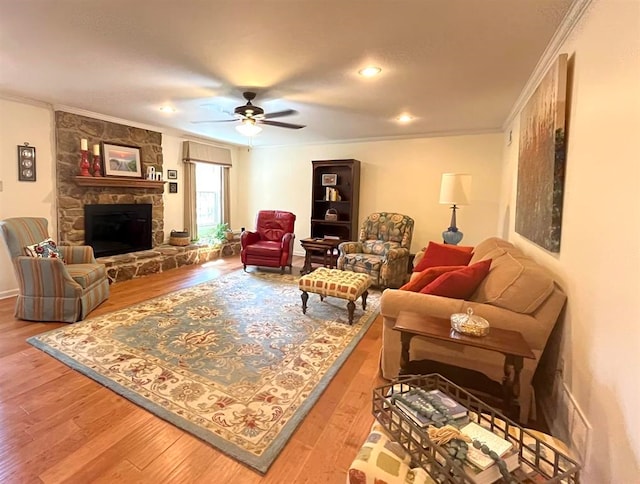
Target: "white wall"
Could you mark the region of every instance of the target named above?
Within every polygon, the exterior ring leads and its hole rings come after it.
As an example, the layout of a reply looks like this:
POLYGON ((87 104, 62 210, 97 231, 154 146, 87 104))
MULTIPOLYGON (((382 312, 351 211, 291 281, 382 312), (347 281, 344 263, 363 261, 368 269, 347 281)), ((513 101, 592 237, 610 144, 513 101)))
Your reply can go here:
POLYGON ((184 176, 182 158, 182 139, 176 136, 163 134, 162 140, 163 162, 163 179, 166 180, 163 197, 164 205, 164 226, 165 240, 169 239, 171 230, 181 231, 185 228, 183 211, 184 205, 184 176), (174 180, 168 180, 166 172, 170 169, 177 170, 178 174, 178 179, 174 180), (169 182, 178 182, 178 193, 169 193, 169 182))
MULTIPOLYGON (((55 211, 55 178, 53 118, 52 111, 44 105, 30 104, 0 98, 0 178, 3 188, 0 192, 0 220, 11 217, 28 216, 44 217, 49 220, 49 234, 56 234, 57 221, 55 211), (17 147, 25 142, 36 148, 36 182, 18 181, 17 156, 17 147)), ((17 294, 17 283, 4 241, 0 236, 0 298, 17 294)))
MULTIPOLYGON (((295 232, 298 240, 310 236, 312 160, 352 158, 361 160, 359 222, 372 212, 381 211, 399 212, 411 216, 415 221, 412 251, 416 251, 425 246, 429 240, 442 241, 441 233, 449 226, 451 214, 450 206, 438 204, 441 174, 445 172, 465 172, 473 175, 470 205, 461 207, 457 214, 457 225, 465 235, 462 244, 474 244, 496 233, 498 222, 498 208, 502 151, 502 134, 486 134, 482 135, 431 138, 255 149, 241 153, 241 169, 246 174, 244 182, 245 194, 238 205, 246 228, 254 227, 255 213, 262 209, 279 209, 291 211, 297 215, 295 232)), ((294 253, 303 254, 300 245, 296 243, 294 253)))
POLYGON ((514 223, 518 146, 518 122, 513 123, 514 142, 505 149, 503 185, 505 189, 501 202, 501 215, 508 214, 502 233, 506 233, 516 244, 556 273, 568 295, 568 303, 564 326, 565 381, 592 426, 592 441, 582 478, 584 483, 631 483, 640 480, 640 384, 636 373, 640 365, 640 135, 640 2, 627 0, 595 0, 559 51, 570 56, 569 127, 561 247, 560 254, 548 253, 514 232, 514 223))

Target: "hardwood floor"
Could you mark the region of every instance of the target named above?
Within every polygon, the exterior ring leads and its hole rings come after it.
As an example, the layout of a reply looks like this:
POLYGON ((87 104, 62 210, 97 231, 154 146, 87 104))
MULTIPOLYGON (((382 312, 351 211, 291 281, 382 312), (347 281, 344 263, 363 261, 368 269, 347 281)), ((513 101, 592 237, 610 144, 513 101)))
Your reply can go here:
MULTIPOLYGON (((0 300, 0 483, 58 483, 115 482, 138 483, 343 483, 348 468, 372 425, 371 390, 384 382, 378 374, 378 361, 381 333, 381 316, 376 320, 286 445, 266 475, 262 476, 205 443, 148 412, 26 343, 26 338, 61 326, 64 323, 38 323, 16 320, 13 316, 15 298, 0 300)), ((216 278, 241 267, 239 258, 228 258, 203 266, 189 266, 112 285, 110 298, 89 315, 95 317, 170 292, 216 278)), ((303 258, 294 258, 294 272, 302 268, 303 258)))

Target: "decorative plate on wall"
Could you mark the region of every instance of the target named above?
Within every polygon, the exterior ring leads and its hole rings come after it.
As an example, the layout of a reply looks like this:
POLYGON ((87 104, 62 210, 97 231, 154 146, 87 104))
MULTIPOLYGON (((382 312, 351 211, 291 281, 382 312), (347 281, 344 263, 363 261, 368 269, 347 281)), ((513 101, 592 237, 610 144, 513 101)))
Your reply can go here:
POLYGON ((36 181, 36 152, 35 147, 28 146, 28 142, 23 145, 17 145, 18 163, 18 181, 36 181))

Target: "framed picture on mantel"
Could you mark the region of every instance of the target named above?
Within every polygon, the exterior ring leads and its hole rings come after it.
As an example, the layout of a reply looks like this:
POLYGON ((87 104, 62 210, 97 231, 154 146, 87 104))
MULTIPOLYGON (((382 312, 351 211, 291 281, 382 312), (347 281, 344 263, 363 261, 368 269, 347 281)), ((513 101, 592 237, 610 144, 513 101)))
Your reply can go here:
POLYGON ((142 173, 140 151, 139 147, 118 144, 114 143, 102 142, 103 164, 104 175, 116 177, 129 177, 142 178, 142 173))

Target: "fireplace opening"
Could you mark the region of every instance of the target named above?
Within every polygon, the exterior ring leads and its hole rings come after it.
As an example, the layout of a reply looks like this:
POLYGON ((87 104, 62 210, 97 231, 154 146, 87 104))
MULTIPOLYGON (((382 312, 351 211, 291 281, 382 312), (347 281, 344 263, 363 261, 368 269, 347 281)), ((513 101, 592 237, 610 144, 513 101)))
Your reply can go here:
POLYGON ((85 244, 93 247, 95 257, 101 257, 152 249, 152 204, 98 204, 96 205, 85 205, 84 209, 85 219, 85 244))

